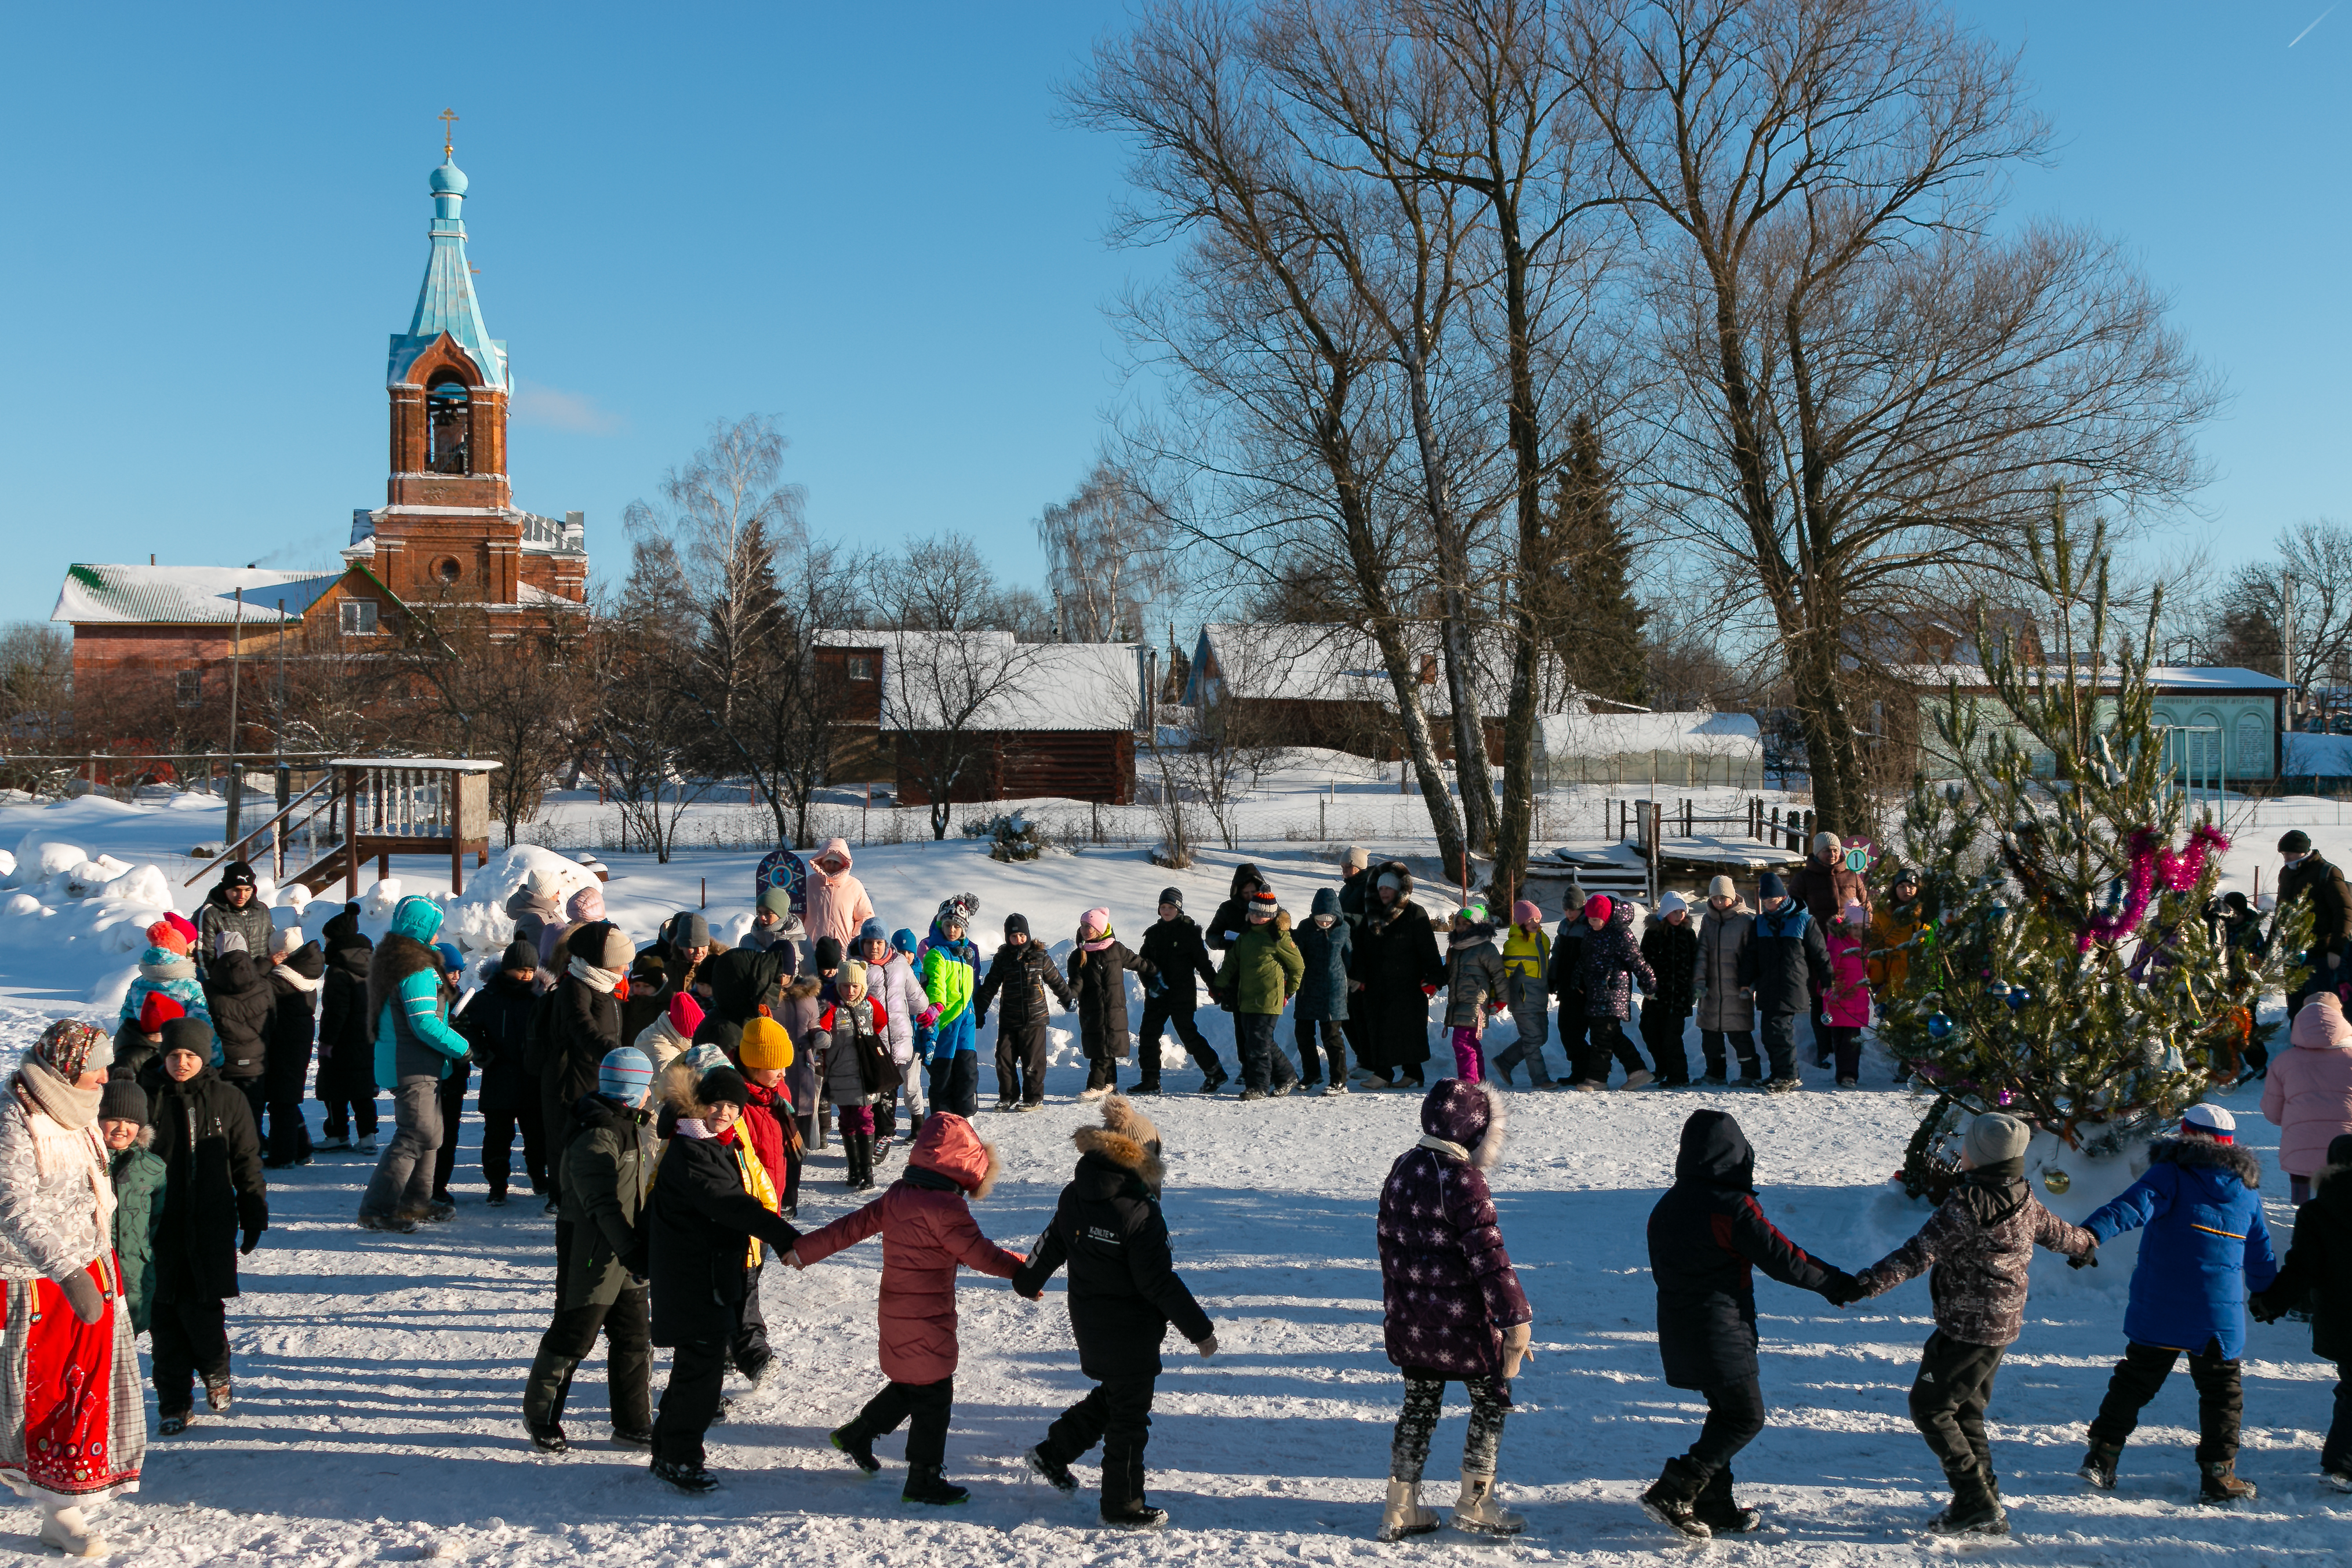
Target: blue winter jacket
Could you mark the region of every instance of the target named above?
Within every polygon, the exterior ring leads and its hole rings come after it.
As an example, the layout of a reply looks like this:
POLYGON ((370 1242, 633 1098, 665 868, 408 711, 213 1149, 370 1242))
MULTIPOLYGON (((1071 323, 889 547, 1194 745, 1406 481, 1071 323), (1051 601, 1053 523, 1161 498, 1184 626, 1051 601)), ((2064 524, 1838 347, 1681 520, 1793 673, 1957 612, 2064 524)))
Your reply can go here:
POLYGON ((2092 1215, 2084 1225, 2103 1244, 2116 1234, 2145 1226, 2124 1326, 2132 1342, 2195 1352, 2218 1340, 2221 1356, 2235 1360, 2244 1350, 2247 1291, 2267 1289, 2279 1270, 2258 1195, 2260 1165, 2250 1152, 2206 1139, 2187 1137, 2151 1145, 2151 1167, 2138 1182, 2092 1215))
POLYGON ((446 1080, 454 1061, 467 1057, 468 1043, 448 1026, 443 1015, 437 956, 428 948, 441 927, 443 912, 431 899, 411 894, 396 904, 385 943, 379 946, 373 963, 406 969, 387 991, 376 1024, 374 1067, 378 1086, 391 1089, 406 1077, 430 1073, 446 1080), (425 958, 414 968, 395 963, 401 948, 394 937, 404 937, 426 948, 425 958))
POLYGON ((1293 938, 1305 964, 1305 975, 1296 994, 1295 1017, 1299 1019, 1343 1021, 1349 1019, 1349 977, 1353 957, 1352 929, 1344 919, 1336 890, 1327 887, 1316 891, 1309 921, 1294 928, 1293 938), (1335 923, 1327 928, 1315 925, 1313 916, 1332 915, 1335 923))

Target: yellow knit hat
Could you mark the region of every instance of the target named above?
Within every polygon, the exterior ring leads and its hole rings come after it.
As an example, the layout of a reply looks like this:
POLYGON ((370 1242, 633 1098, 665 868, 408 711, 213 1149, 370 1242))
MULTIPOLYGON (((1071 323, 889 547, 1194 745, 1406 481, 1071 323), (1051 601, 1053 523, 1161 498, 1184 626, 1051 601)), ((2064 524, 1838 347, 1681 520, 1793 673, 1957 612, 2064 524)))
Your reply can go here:
POLYGON ((750 1019, 741 1029, 739 1044, 739 1059, 746 1069, 780 1071, 790 1068, 794 1059, 794 1050, 788 1031, 772 1017, 761 1015, 750 1019))

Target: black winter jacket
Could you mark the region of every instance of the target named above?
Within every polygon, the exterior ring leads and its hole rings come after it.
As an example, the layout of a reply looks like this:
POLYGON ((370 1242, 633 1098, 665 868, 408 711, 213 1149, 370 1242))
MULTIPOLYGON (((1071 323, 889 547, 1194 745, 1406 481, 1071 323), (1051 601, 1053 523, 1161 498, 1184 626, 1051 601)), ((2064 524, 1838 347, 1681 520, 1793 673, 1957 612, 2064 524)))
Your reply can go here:
POLYGON ((1696 960, 1700 943, 1696 921, 1687 915, 1679 926, 1654 914, 1648 918, 1639 949, 1654 975, 1654 988, 1645 1008, 1657 1007, 1667 1016, 1687 1018, 1696 1007, 1696 960))
POLYGON ((1553 936, 1548 986, 1551 994, 1560 999, 1563 1014, 1581 1017, 1581 996, 1580 979, 1584 938, 1591 933, 1589 925, 1580 915, 1564 915, 1553 936))
POLYGON ((1645 996, 1654 992, 1657 982, 1632 932, 1633 904, 1622 900, 1615 904, 1604 927, 1595 932, 1588 921, 1579 920, 1587 929, 1581 943, 1577 980, 1586 1018, 1626 1019, 1632 1016, 1631 993, 1636 983, 1645 996))
POLYGON ((315 1040, 316 1014, 325 967, 324 956, 315 942, 307 942, 272 967, 268 981, 274 1000, 265 1032, 265 1099, 271 1104, 292 1104, 301 1099, 315 1040), (311 984, 306 987, 277 971, 280 967, 311 984))
POLYGON ((1752 989, 1759 1012, 1767 1017, 1808 1013, 1814 994, 1828 984, 1831 973, 1825 941, 1820 924, 1794 899, 1785 899, 1779 910, 1758 913, 1748 941, 1738 957, 1739 984, 1752 989))
POLYGON ((317 1040, 320 1061, 315 1094, 323 1103, 373 1099, 375 1093, 372 1044, 367 1034, 366 984, 373 956, 373 944, 362 935, 352 934, 340 945, 330 935, 317 1040))
POLYGON ((1361 1022, 1360 1061, 1375 1072, 1412 1066, 1429 1059, 1429 1000, 1422 987, 1443 983, 1446 968, 1428 914, 1412 900, 1412 881, 1401 862, 1390 862, 1375 870, 1374 876, 1395 873, 1402 883, 1396 904, 1383 907, 1376 895, 1353 939, 1354 977, 1365 987, 1349 1000, 1361 1022))
POLYGON ((1190 1012, 1197 1008, 1199 997, 1195 976, 1213 992, 1216 970, 1198 924, 1181 913, 1172 920, 1157 921, 1144 932, 1139 956, 1152 966, 1151 977, 1146 980, 1147 998, 1163 997, 1171 1012, 1190 1012))
POLYGON ((213 962, 205 988, 220 1051, 220 1076, 232 1082, 262 1077, 267 1058, 266 1031, 277 999, 267 974, 249 953, 232 951, 213 962))
POLYGON ((645 1212, 648 1243, 652 1343, 668 1347, 702 1340, 723 1345, 734 1333, 746 1291, 747 1239, 755 1238, 777 1248, 790 1248, 800 1233, 744 1190, 738 1153, 732 1142, 672 1136, 664 1149, 645 1212))
POLYGON ((455 1029, 467 1041, 481 1076, 478 1091, 478 1107, 483 1113, 513 1114, 532 1104, 541 1104, 539 1081, 527 1063, 531 1026, 541 998, 530 982, 517 983, 507 977, 499 959, 493 957, 483 966, 480 987, 452 1021, 455 1029))
POLYGON ((1075 1135, 1082 1153, 1074 1178, 1063 1190, 1055 1213, 1013 1282, 1014 1290, 1034 1299, 1057 1269, 1069 1265, 1068 1308, 1084 1375, 1097 1380, 1156 1376, 1162 1369, 1159 1352, 1170 1323, 1194 1344, 1211 1336, 1213 1325, 1173 1268, 1169 1234, 1156 1195, 1160 1170, 1158 1155, 1123 1133, 1089 1126, 1075 1135))
POLYGON ((1236 866, 1230 886, 1228 898, 1223 902, 1204 929, 1205 945, 1213 951, 1223 953, 1247 929, 1247 905, 1250 893, 1258 886, 1269 885, 1254 862, 1244 862, 1236 866))
POLYGON ((1666 1384, 1675 1388, 1702 1389, 1758 1375, 1756 1312, 1751 1269, 1787 1284, 1818 1292, 1843 1276, 1783 1237, 1763 1215, 1753 1190, 1754 1151, 1733 1118, 1727 1113, 1704 1109, 1693 1113, 1684 1125, 1674 1185, 1656 1205, 1648 1221, 1648 1243, 1657 1295, 1659 1343, 1666 1384))
POLYGON ((199 936, 191 955, 200 977, 209 983, 217 966, 218 939, 222 934, 234 931, 243 938, 247 951, 257 963, 265 958, 269 950, 274 923, 269 909, 257 897, 250 898, 242 908, 232 907, 226 901, 227 887, 224 882, 209 890, 194 918, 199 936))
POLYGON ((710 956, 698 972, 698 978, 707 979, 711 988, 708 1015, 740 1026, 758 1014, 762 1005, 779 1015, 782 986, 793 977, 798 951, 791 943, 781 943, 766 950, 739 946, 710 956))
MULTIPOLYGON (((2317 1356, 2341 1364, 2352 1360, 2352 1164, 2333 1164, 2318 1174, 2315 1196, 2297 1212, 2285 1260, 2273 1284, 2255 1297, 2254 1304, 2264 1315, 2298 1307, 2312 1308, 2313 1348, 2317 1356)), ((2346 1143, 2347 1135, 2338 1135, 2330 1147, 2346 1143)))
POLYGON ((168 1173, 155 1250, 157 1289, 160 1299, 226 1299, 238 1294, 236 1259, 241 1229, 260 1233, 268 1226, 268 1208, 258 1136, 246 1096, 208 1064, 184 1084, 161 1075, 152 1096, 154 1153, 164 1160, 168 1173))
POLYGON ((2281 871, 2276 883, 2276 906, 2282 919, 2294 901, 2308 895, 2312 909, 2311 951, 2344 955, 2352 946, 2352 889, 2348 889, 2344 872, 2315 852, 2308 854, 2300 862, 2281 871))
POLYGON ((1076 995, 1076 1008, 1080 1020, 1082 1046, 1087 1054, 1124 1058, 1130 1047, 1128 1017, 1127 971, 1150 975, 1151 967, 1114 937, 1100 952, 1087 952, 1082 945, 1074 947, 1068 960, 1068 977, 1076 995))
POLYGON ((616 998, 568 972, 541 999, 541 1010, 535 1018, 526 1058, 527 1070, 538 1075, 544 1130, 554 1148, 567 1145, 574 1130, 569 1118, 580 1098, 595 1091, 604 1056, 625 1043, 619 1035, 620 1006, 616 998))
POLYGON ((1048 991, 1063 1011, 1076 1006, 1076 998, 1044 945, 1033 939, 1018 945, 1008 942, 999 946, 974 1000, 975 1028, 984 1021, 992 1005, 997 1005, 1000 1033, 1045 1022, 1055 1009, 1048 1003, 1048 991))

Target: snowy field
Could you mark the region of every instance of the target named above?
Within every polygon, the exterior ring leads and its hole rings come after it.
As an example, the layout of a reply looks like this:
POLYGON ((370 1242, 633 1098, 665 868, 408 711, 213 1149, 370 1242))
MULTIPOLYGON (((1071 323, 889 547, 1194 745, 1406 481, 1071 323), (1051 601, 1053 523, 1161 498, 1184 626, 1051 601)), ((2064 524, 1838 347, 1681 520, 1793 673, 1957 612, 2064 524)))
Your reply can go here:
MULTIPOLYGON (((1758 1145, 1765 1209, 1798 1243, 1850 1270, 1880 1257, 1926 1218, 1886 1183, 1921 1110, 1874 1054, 1859 1091, 1785 1097, 1662 1092, 1514 1095, 1512 1146, 1493 1179, 1507 1242, 1538 1316, 1502 1449, 1502 1489, 1529 1533, 1502 1546, 1444 1534, 1385 1547, 1372 1542, 1400 1384, 1381 1350, 1373 1203, 1387 1165, 1418 1135, 1412 1096, 1200 1101, 1191 1069, 1169 1069, 1170 1094, 1150 1107, 1171 1145, 1166 1206, 1181 1268, 1217 1324, 1224 1354, 1204 1364, 1171 1340, 1149 1452, 1151 1498, 1172 1513, 1167 1532, 1138 1540, 1097 1529, 1091 1490, 1069 1500, 1027 1477, 1018 1456, 1083 1389, 1057 1280, 1040 1306, 968 1276, 950 1475, 974 1489, 970 1506, 940 1513, 900 1505, 902 1436, 884 1442, 885 1472, 867 1482, 824 1441, 877 1386, 873 1309, 881 1252, 873 1243, 800 1276, 771 1270, 764 1303, 785 1370, 711 1435, 716 1496, 682 1499, 606 1439, 599 1359, 584 1364, 570 1413, 571 1454, 539 1456, 520 1431, 520 1384, 551 1299, 551 1221, 529 1202, 487 1209, 467 1125, 455 1222, 405 1238, 358 1231, 350 1222, 368 1166, 351 1155, 271 1176, 273 1220, 231 1311, 238 1407, 151 1448, 142 1492, 97 1516, 125 1563, 357 1564, 440 1557, 496 1563, 1035 1563, 1450 1559, 1600 1563, 1679 1563, 1691 1554, 1640 1513, 1635 1495, 1694 1435, 1701 1406, 1659 1382, 1643 1227, 1690 1109, 1731 1107, 1758 1145)), ((1920 1529, 1944 1497, 1904 1405, 1928 1308, 1924 1281, 1848 1312, 1759 1281, 1771 1427, 1738 1464, 1741 1494, 1766 1510, 1765 1532, 1703 1549, 1723 1563, 1901 1563, 1953 1557, 2011 1563, 2352 1563, 2352 1508, 2315 1473, 2333 1377, 2296 1324, 2252 1330, 2242 1472, 2263 1499, 2233 1514, 2195 1505, 2193 1395, 2180 1375, 2149 1410, 2116 1494, 2091 1494, 2072 1474, 2120 1337, 2130 1246, 2119 1240, 2095 1272, 2040 1261, 2025 1334, 2008 1361, 1991 1415, 2013 1539, 1960 1550, 1920 1529)), ((1241 856, 1216 854, 1180 875, 1109 849, 1005 867, 955 841, 861 852, 858 868, 889 924, 919 925, 947 893, 977 892, 983 940, 1016 908, 1062 952, 1080 910, 1105 902, 1131 943, 1169 881, 1205 917, 1241 856)), ((110 933, 137 916, 126 900, 66 897, 46 881, 0 899, 0 1042, 23 1045, 49 1015, 99 1012, 131 960, 110 933)), ((992 1238, 1025 1249, 1069 1173, 1081 1076, 1069 1034, 1058 1030, 1046 1112, 980 1117, 1008 1173, 977 1214, 992 1238)), ((0 811, 0 846, 36 832, 185 877, 164 858, 208 835, 205 816, 84 803, 0 811)), ((666 868, 610 855, 612 914, 640 940, 709 881, 715 924, 742 909, 754 855, 701 854, 666 868)), ((1254 852, 1293 909, 1327 880, 1329 846, 1273 842, 1254 852)), ((2228 1100, 2264 1165, 2273 1227, 2285 1227, 2284 1184, 2252 1087, 2228 1100)), ((845 1212, 837 1147, 813 1158, 802 1224, 845 1212)), ((1428 1500, 1447 1507, 1465 1421, 1458 1399, 1433 1449, 1428 1500)), ((2131 1176, 2080 1164, 2059 1211, 2077 1219, 2131 1176)), ((33 1551, 30 1509, 0 1511, 0 1546, 33 1551)), ((414 892, 446 887, 424 861, 394 867, 414 892)), ((1229 1020, 1209 1010, 1202 1022, 1230 1058, 1229 1020)))

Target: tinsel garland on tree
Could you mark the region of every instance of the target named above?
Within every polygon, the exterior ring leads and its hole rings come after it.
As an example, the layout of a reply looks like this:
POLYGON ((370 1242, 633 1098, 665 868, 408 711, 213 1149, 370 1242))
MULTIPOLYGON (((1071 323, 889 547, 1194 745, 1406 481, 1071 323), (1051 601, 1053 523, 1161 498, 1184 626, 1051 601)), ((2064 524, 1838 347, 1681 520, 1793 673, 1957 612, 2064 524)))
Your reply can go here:
MULTIPOLYGON (((2225 953, 2205 917, 2228 842, 2207 801, 2193 804, 2174 773, 2178 755, 2155 720, 2149 676, 2159 598, 2136 638, 2109 644, 2108 548, 2099 527, 2084 550, 2070 536, 2061 494, 2047 528, 2028 530, 2032 576, 2050 604, 2044 656, 2037 660, 1977 617, 1987 696, 1964 695, 1956 680, 1934 716, 1934 729, 1959 779, 1916 781, 1903 831, 1908 863, 1923 871, 1923 929, 1913 938, 1905 987, 1884 998, 1878 1037, 1939 1098, 1930 1118, 1956 1126, 1963 1113, 2004 1109, 2079 1147, 2113 1148, 2171 1118, 2209 1087, 2217 1053, 2233 1057, 2261 991, 2284 989, 2295 981, 2309 916, 2298 909, 2264 956, 2225 953)), ((1906 1163, 1906 1183, 1930 1190, 1948 1170, 1929 1135, 1906 1163)))

